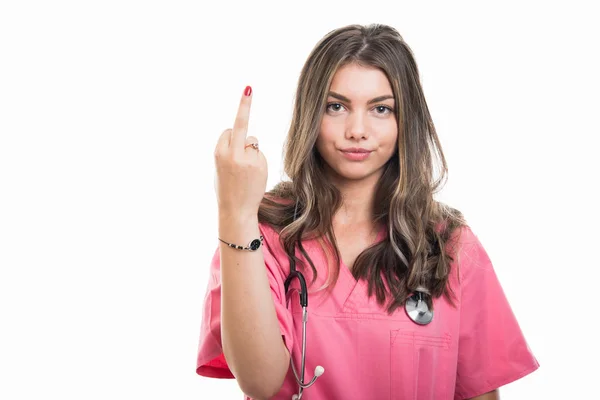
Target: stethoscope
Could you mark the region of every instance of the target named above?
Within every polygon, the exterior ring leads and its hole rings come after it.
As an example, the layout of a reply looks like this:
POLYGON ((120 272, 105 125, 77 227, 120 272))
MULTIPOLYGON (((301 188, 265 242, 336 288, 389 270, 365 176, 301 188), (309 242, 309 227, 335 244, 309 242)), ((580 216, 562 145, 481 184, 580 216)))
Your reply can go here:
MULTIPOLYGON (((292 400, 301 400, 303 391, 313 385, 316 381, 324 372, 324 368, 319 365, 316 366, 313 377, 307 384, 305 380, 306 333, 306 328, 308 317, 308 294, 306 281, 302 273, 296 270, 293 259, 290 264, 291 270, 284 283, 284 288, 287 296, 289 287, 293 279, 297 279, 300 285, 299 298, 300 304, 302 308, 302 339, 301 362, 301 373, 299 377, 295 367, 292 356, 290 354, 290 363, 296 380, 299 386, 299 392, 292 396, 292 400)), ((427 325, 433 320, 433 311, 429 308, 428 303, 431 299, 429 294, 423 291, 416 290, 405 302, 405 311, 409 318, 418 325, 427 325)), ((295 222, 298 207, 298 203, 296 202, 294 217, 295 222)), ((289 303, 289 296, 286 302, 289 303)))

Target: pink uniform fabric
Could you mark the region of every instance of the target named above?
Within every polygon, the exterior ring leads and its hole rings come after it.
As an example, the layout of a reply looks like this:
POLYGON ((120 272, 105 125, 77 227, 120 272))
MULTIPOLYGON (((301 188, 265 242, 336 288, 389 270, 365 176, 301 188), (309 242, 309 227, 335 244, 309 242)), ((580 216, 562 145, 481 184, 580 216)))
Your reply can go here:
MULTIPOLYGON (((442 297, 434 300, 434 318, 430 324, 422 326, 416 324, 407 316, 403 307, 390 316, 373 298, 369 298, 365 282, 355 280, 348 268, 342 264, 337 284, 329 295, 323 291, 314 294, 309 290, 305 381, 310 381, 317 365, 324 366, 325 372, 314 384, 303 392, 303 399, 312 400, 351 399, 437 400, 469 399, 514 381, 536 370, 540 366, 528 346, 496 275, 491 262, 481 243, 469 227, 459 228, 459 258, 453 262, 449 281, 457 297, 455 309, 442 297)), ((289 308, 285 306, 284 282, 289 272, 288 257, 279 243, 279 236, 269 225, 259 224, 264 240, 263 253, 282 336, 298 371, 301 360, 302 318, 297 292, 291 290, 289 308)), ((222 352, 220 328, 220 258, 218 247, 210 267, 210 278, 205 298, 196 371, 199 375, 218 378, 233 378, 222 352)), ((318 289, 327 279, 325 256, 316 240, 302 242, 318 270, 317 280, 310 290, 318 289)), ((289 399, 299 390, 290 367, 281 390, 273 399, 289 399)), ((309 269, 302 271, 309 284, 313 276, 309 269)), ((387 233, 380 231, 377 240, 383 240, 387 233)), ((291 287, 299 285, 295 279, 291 287)), ((297 257, 303 258, 298 250, 297 257)))

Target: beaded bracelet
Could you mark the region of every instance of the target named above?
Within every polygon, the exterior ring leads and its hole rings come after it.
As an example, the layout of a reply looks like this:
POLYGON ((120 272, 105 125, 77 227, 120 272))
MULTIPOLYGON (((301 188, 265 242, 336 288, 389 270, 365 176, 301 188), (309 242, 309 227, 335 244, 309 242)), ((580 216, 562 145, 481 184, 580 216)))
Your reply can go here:
POLYGON ((230 247, 240 250, 256 251, 261 245, 263 242, 263 237, 264 236, 260 235, 260 239, 255 239, 250 242, 247 247, 245 247, 227 242, 219 238, 220 241, 226 244, 230 247))

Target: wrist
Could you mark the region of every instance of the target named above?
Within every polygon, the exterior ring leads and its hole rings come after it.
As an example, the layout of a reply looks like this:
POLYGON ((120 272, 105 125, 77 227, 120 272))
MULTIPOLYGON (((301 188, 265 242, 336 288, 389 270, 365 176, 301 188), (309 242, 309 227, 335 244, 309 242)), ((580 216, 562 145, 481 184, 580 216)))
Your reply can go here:
POLYGON ((219 223, 218 230, 219 238, 230 243, 234 243, 240 245, 247 245, 252 239, 258 239, 261 233, 260 233, 257 215, 225 214, 227 215, 219 215, 219 223))
POLYGON ((227 226, 233 225, 234 226, 238 226, 258 225, 258 217, 257 213, 247 213, 235 212, 219 211, 218 221, 220 226, 226 225, 227 226))

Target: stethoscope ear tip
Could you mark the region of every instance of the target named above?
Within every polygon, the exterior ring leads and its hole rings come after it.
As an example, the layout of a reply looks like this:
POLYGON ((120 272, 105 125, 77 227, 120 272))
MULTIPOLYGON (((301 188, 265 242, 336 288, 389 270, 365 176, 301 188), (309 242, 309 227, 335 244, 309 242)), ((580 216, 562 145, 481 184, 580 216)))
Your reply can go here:
POLYGON ((314 375, 317 377, 321 376, 324 372, 324 368, 320 365, 315 368, 314 375))

